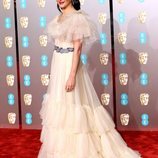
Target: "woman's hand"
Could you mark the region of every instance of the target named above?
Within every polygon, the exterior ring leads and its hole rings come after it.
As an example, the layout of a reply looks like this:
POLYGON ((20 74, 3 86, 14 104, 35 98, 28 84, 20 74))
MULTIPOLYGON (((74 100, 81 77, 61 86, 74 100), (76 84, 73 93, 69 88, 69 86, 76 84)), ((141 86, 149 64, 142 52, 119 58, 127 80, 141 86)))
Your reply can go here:
POLYGON ((75 76, 69 76, 69 77, 66 83, 65 88, 66 91, 69 92, 73 90, 75 86, 76 80, 75 76))

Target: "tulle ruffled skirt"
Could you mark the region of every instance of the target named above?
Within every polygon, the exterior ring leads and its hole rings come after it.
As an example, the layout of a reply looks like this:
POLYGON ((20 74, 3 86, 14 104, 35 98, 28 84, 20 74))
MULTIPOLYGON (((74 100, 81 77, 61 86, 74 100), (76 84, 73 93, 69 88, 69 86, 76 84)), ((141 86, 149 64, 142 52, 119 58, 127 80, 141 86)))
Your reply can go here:
MULTIPOLYGON (((41 109, 39 113, 42 120, 42 129, 40 137, 40 141, 43 142, 39 151, 38 158, 137 158, 141 157, 139 152, 131 149, 127 145, 115 128, 115 125, 111 117, 104 107, 101 105, 94 88, 92 84, 87 71, 80 61, 76 78, 76 82, 75 89, 70 92, 65 92, 65 85, 69 75, 71 67, 73 52, 65 53, 58 53, 54 51, 52 60, 51 64, 51 68, 50 79, 47 91, 44 96, 41 109)), ((67 47, 72 45, 58 43, 63 47, 67 47)))

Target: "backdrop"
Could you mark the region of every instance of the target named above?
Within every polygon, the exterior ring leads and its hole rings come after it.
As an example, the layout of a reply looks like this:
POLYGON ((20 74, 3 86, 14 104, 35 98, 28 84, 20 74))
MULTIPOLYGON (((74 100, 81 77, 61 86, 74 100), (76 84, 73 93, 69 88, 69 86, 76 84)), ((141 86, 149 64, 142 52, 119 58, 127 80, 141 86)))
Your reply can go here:
MULTIPOLYGON (((100 40, 89 47, 83 48, 81 58, 82 61, 88 70, 90 77, 101 103, 108 111, 115 121, 118 130, 157 130, 158 125, 156 120, 157 116, 157 87, 156 80, 158 76, 154 68, 157 67, 156 55, 157 47, 156 40, 158 36, 157 23, 158 16, 154 13, 157 3, 153 0, 149 1, 141 0, 130 1, 118 0, 113 1, 103 0, 94 0, 93 3, 88 0, 81 0, 81 6, 84 11, 88 13, 97 26, 100 36, 100 40)), ((52 53, 53 53, 53 43, 47 41, 47 37, 44 32, 47 25, 59 12, 56 7, 56 2, 51 0, 38 0, 34 1, 24 0, 4 0, 0 2, 0 19, 1 23, 0 28, 0 46, 1 56, 0 61, 1 65, 0 74, 0 127, 19 128, 20 123, 24 129, 41 129, 41 120, 39 117, 39 111, 41 107, 41 103, 45 92, 49 83, 49 76, 52 53)))

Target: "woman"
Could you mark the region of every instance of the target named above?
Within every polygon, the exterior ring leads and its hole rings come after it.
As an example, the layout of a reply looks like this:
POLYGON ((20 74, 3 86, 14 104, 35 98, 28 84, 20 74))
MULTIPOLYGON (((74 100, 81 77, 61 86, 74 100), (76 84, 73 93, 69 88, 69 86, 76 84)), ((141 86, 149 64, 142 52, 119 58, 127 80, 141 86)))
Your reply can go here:
POLYGON ((40 116, 42 120, 42 128, 40 140, 43 143, 38 154, 38 158, 140 158, 140 153, 129 148, 115 128, 115 125, 111 117, 101 104, 99 100, 86 70, 80 59, 81 50, 83 45, 88 43, 97 39, 97 32, 95 26, 86 13, 80 10, 80 4, 79 0, 57 0, 57 5, 61 14, 55 17, 48 25, 46 31, 48 33, 49 41, 53 39, 55 43, 53 56, 51 64, 51 68, 50 79, 47 92, 44 96, 40 112, 40 116))

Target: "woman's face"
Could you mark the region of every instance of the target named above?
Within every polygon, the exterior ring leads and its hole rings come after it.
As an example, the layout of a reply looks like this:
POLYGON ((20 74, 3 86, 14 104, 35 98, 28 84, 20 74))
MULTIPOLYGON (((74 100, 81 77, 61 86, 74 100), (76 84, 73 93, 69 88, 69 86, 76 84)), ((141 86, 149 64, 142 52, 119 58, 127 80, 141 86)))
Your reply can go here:
POLYGON ((72 4, 72 0, 56 0, 57 2, 57 3, 61 9, 65 9, 70 5, 72 4))

